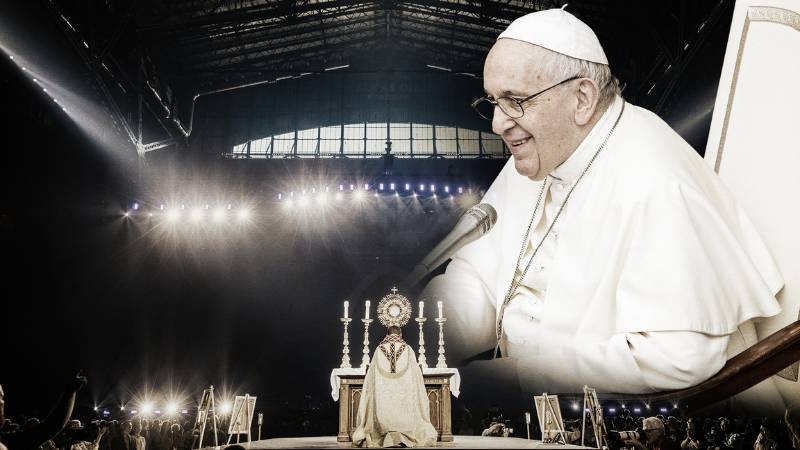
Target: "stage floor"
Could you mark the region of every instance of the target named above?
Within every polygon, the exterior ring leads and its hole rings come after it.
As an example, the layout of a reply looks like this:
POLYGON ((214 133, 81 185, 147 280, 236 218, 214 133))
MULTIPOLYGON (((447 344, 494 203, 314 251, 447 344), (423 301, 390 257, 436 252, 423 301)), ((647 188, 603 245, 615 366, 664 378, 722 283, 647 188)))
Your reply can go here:
MULTIPOLYGON (((436 447, 417 447, 421 448, 458 449, 514 449, 518 448, 545 449, 581 449, 586 447, 567 445, 544 444, 540 441, 517 438, 488 437, 472 436, 454 436, 454 442, 437 442, 436 447)), ((337 442, 335 436, 325 437, 278 438, 239 444, 248 449, 254 450, 269 449, 288 449, 297 448, 320 449, 351 449, 350 442, 337 442)), ((205 447, 209 450, 223 449, 227 446, 205 447)))

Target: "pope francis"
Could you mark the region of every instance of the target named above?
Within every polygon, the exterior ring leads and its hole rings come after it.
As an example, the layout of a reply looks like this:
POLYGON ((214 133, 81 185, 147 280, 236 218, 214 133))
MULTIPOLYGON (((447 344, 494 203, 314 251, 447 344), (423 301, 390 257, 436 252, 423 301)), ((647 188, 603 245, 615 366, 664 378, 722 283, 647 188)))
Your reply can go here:
POLYGON ((420 297, 450 303, 448 357, 455 362, 492 350, 503 357, 466 365, 464 379, 471 373, 492 378, 498 386, 514 386, 527 397, 543 393, 580 392, 585 384, 601 392, 644 393, 690 387, 718 372, 732 351, 741 351, 741 335, 752 328, 752 320, 777 314, 781 310, 774 297, 784 283, 764 244, 728 189, 694 150, 655 114, 625 102, 595 34, 588 26, 562 9, 531 13, 513 22, 499 37, 487 57, 484 69, 484 96, 472 104, 509 146, 512 157, 483 198, 498 211, 498 222, 487 235, 458 252, 444 273, 431 281, 420 297))

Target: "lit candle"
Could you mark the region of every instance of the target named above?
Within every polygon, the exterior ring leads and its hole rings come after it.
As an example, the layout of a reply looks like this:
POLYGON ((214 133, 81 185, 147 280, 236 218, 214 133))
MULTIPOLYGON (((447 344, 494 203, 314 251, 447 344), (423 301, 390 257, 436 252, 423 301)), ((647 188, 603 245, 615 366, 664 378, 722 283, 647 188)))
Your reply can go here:
POLYGON ((419 318, 423 318, 424 317, 423 314, 424 303, 425 302, 421 301, 419 303, 419 318))
POLYGON ((441 320, 442 316, 442 302, 440 301, 438 303, 439 317, 441 320))
POLYGON ((344 317, 345 319, 348 318, 349 301, 344 301, 344 317))
POLYGON ((370 302, 368 299, 366 302, 366 306, 365 319, 369 320, 369 314, 370 302))

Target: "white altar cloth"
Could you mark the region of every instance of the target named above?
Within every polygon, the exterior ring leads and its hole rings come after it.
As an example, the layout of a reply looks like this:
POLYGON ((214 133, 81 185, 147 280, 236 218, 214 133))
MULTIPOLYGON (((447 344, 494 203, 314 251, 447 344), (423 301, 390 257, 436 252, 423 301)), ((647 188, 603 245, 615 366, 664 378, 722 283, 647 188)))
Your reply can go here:
MULTIPOLYGON (((353 368, 347 369, 337 368, 332 370, 330 378, 330 382, 332 391, 331 394, 335 402, 339 400, 339 394, 340 376, 345 375, 366 375, 366 369, 362 368, 353 368)), ((453 368, 425 368, 423 371, 423 375, 433 375, 454 374, 450 379, 450 392, 456 397, 458 397, 460 393, 460 375, 457 369, 453 368)))

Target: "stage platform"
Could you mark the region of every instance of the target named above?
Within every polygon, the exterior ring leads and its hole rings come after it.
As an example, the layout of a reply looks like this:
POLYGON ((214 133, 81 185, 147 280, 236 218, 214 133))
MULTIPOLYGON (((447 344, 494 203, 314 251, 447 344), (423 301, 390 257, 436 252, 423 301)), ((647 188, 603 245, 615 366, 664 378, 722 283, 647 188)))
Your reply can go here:
MULTIPOLYGON (((436 447, 416 447, 420 448, 457 449, 517 449, 521 448, 540 449, 586 449, 583 447, 570 445, 544 444, 538 440, 531 440, 510 437, 506 438, 502 437, 461 436, 456 435, 453 442, 437 442, 436 447)), ((348 449, 352 448, 349 442, 337 442, 336 436, 321 437, 279 438, 241 443, 244 448, 252 450, 271 449, 291 449, 295 448, 316 449, 348 449)), ((204 450, 224 450, 227 446, 205 447, 204 450)))

